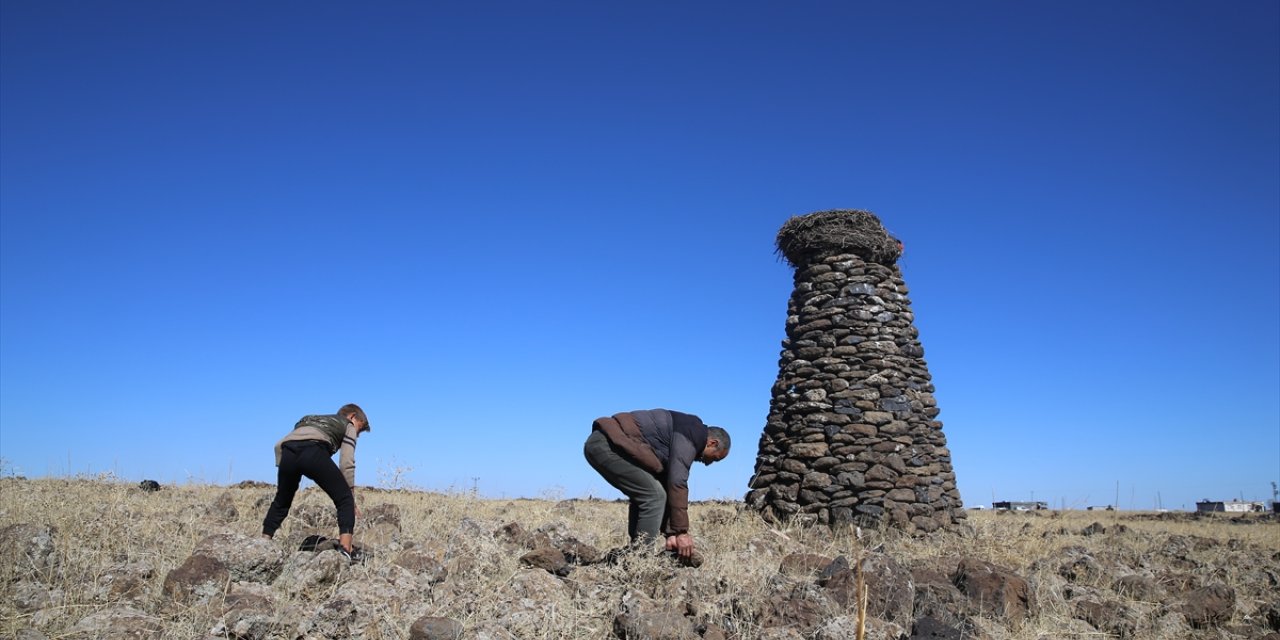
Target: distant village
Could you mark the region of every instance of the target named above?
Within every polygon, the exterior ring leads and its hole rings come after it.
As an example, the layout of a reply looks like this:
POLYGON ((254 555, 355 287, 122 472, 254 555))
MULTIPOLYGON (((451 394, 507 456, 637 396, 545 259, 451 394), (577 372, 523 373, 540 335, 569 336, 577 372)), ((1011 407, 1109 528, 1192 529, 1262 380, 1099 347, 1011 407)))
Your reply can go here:
MULTIPOLYGON (((1264 513, 1268 512, 1280 514, 1280 501, 1275 500, 1267 501, 1247 501, 1234 499, 1225 501, 1217 501, 1205 499, 1196 503, 1195 513, 1264 513)), ((1051 509, 1046 501, 996 501, 991 504, 990 509, 998 511, 1037 511, 1051 509)), ((1112 504, 1101 506, 1087 506, 1086 510, 1093 510, 1113 511, 1117 509, 1112 504)), ((989 507, 978 505, 969 508, 973 510, 984 510, 989 507)), ((1155 509, 1159 511, 1170 511, 1167 509, 1155 509)))

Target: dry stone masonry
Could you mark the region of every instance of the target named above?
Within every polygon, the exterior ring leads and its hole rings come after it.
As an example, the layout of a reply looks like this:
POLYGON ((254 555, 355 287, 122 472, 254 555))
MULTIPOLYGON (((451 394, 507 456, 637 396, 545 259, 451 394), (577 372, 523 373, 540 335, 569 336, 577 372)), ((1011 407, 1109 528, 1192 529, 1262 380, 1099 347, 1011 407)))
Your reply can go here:
POLYGON ((774 519, 799 516, 834 525, 887 525, 909 532, 929 532, 958 522, 964 514, 931 383, 905 285, 896 263, 903 245, 887 233, 874 213, 856 210, 831 210, 794 217, 784 224, 777 237, 777 248, 795 270, 778 377, 773 389, 770 408, 746 502, 774 519))

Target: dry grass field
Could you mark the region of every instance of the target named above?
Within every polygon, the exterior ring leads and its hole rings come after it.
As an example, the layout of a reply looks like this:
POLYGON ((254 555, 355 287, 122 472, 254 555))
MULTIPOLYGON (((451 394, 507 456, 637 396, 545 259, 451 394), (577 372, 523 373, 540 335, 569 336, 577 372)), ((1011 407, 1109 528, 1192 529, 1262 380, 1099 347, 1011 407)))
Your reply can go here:
POLYGON ((0 638, 53 639, 120 638, 245 639, 355 638, 384 640, 458 637, 479 639, 722 638, 757 640, 854 638, 858 632, 858 580, 866 582, 866 637, 1011 638, 1263 638, 1280 628, 1280 524, 1274 518, 1107 512, 972 513, 963 531, 910 539, 875 530, 836 531, 794 523, 770 524, 734 503, 696 504, 690 512, 704 564, 694 569, 654 553, 604 563, 601 553, 625 543, 625 503, 608 501, 489 500, 461 494, 360 489, 357 540, 369 553, 362 563, 350 564, 335 551, 298 551, 309 534, 336 535, 331 504, 315 489, 303 491, 283 529, 271 542, 257 536, 274 487, 167 486, 155 493, 112 479, 1 479, 0 490, 0 638))

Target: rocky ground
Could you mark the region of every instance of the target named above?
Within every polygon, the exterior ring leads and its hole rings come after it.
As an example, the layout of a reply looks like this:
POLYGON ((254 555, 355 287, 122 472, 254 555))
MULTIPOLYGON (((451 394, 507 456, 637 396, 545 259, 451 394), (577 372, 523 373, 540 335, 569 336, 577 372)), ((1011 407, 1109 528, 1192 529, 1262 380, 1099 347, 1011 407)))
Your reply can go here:
POLYGON ((702 563, 692 568, 658 554, 606 556, 624 542, 625 503, 594 500, 487 500, 464 494, 360 490, 357 541, 367 556, 354 563, 327 545, 299 551, 308 536, 336 534, 331 504, 316 490, 303 491, 282 531, 270 542, 256 535, 274 489, 268 485, 163 487, 149 492, 131 483, 84 479, 4 480, 0 483, 0 637, 26 640, 147 639, 502 639, 569 638, 833 640, 856 637, 864 592, 866 638, 1035 638, 1280 639, 1280 522, 1269 516, 1234 517, 1102 512, 972 513, 961 530, 908 539, 888 532, 771 524, 736 503, 696 504, 691 511, 702 563))

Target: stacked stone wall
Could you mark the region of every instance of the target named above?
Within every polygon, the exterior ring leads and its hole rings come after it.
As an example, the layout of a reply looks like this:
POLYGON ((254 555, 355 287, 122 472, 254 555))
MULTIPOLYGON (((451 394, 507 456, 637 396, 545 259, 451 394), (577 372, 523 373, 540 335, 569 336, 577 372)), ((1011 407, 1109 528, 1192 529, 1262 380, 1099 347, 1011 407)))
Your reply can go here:
MULTIPOLYGON (((783 518, 799 515, 831 524, 887 525, 912 532, 928 532, 958 522, 964 515, 932 385, 908 297, 908 289, 896 264, 897 251, 887 265, 865 259, 844 243, 835 252, 812 252, 794 263, 796 271, 777 377, 747 501, 770 517, 783 518)), ((841 212, 873 221, 881 234, 878 219, 867 212, 841 212)))

